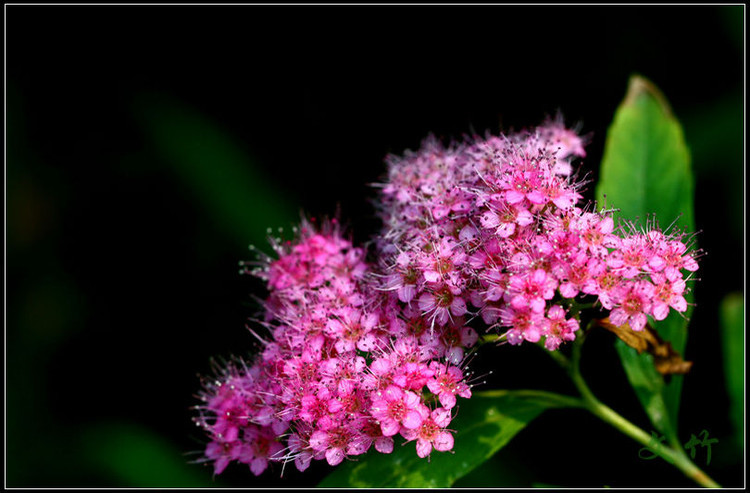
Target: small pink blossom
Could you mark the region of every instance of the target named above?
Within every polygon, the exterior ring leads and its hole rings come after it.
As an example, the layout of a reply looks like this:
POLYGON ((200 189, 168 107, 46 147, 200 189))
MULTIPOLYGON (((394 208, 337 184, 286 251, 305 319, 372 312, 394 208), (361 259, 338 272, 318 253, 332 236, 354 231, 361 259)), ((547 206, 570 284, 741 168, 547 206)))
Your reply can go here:
POLYGON ((686 285, 685 281, 681 279, 677 279, 671 283, 665 275, 652 274, 651 276, 655 283, 653 298, 650 314, 658 321, 663 320, 667 317, 670 308, 674 309, 678 312, 685 312, 687 309, 687 303, 684 297, 684 293, 686 285))
POLYGON ((427 318, 441 326, 445 325, 452 316, 460 316, 466 313, 467 308, 464 299, 458 295, 461 291, 444 285, 433 290, 427 290, 422 294, 418 300, 419 308, 427 318))
POLYGON ((563 341, 571 341, 575 339, 575 333, 579 328, 579 321, 575 318, 566 319, 566 314, 564 309, 558 305, 552 305, 548 311, 546 320, 544 321, 543 332, 545 336, 545 347, 551 351, 556 350, 563 341))
POLYGON ((435 361, 430 365, 435 377, 427 382, 427 386, 431 392, 437 396, 442 406, 446 409, 452 409, 456 404, 456 396, 467 398, 471 398, 471 391, 469 386, 463 381, 464 377, 463 373, 458 367, 445 365, 435 361))
POLYGON ((276 439, 276 434, 271 430, 267 428, 259 428, 251 427, 245 430, 244 442, 238 461, 244 463, 248 464, 252 473, 257 476, 261 474, 268 466, 268 461, 273 459, 282 451, 283 447, 276 439))
POLYGON ((542 137, 548 141, 550 146, 554 149, 558 158, 563 159, 570 156, 585 157, 586 153, 584 149, 585 140, 574 131, 565 127, 560 116, 554 120, 550 119, 543 125, 536 129, 542 137))
POLYGON ((409 390, 420 391, 433 375, 434 371, 429 366, 422 362, 408 362, 395 369, 393 375, 393 382, 403 389, 409 390))
POLYGON ((593 259, 588 263, 587 268, 588 275, 581 289, 584 293, 598 296, 598 300, 605 309, 612 309, 616 298, 621 290, 623 278, 620 272, 612 269, 604 262, 593 259))
POLYGON ((605 256, 609 253, 609 249, 618 248, 620 245, 620 238, 613 234, 614 228, 614 221, 610 215, 601 216, 593 213, 583 213, 574 223, 573 228, 580 235, 581 243, 594 256, 600 258, 605 256))
POLYGON ((543 313, 526 310, 516 310, 508 306, 500 312, 502 326, 512 327, 506 333, 506 337, 509 343, 516 346, 525 340, 534 343, 540 340, 544 326, 543 318, 543 313))
POLYGON ((659 252, 664 260, 664 271, 669 281, 673 282, 682 277, 681 268, 690 272, 694 272, 698 270, 698 264, 691 252, 687 252, 687 247, 681 240, 671 240, 663 243, 660 248, 659 252))
POLYGON ((552 299, 558 282, 543 269, 537 269, 527 275, 522 275, 514 276, 510 279, 509 286, 509 291, 512 297, 511 302, 511 306, 518 310, 522 310, 529 309, 534 312, 539 313, 544 311, 546 300, 552 299))
POLYGON ((452 450, 454 443, 454 439, 451 433, 445 429, 449 424, 451 420, 451 414, 450 410, 442 408, 438 408, 431 411, 425 406, 420 406, 421 422, 419 427, 411 429, 403 430, 402 435, 409 441, 416 440, 416 447, 417 455, 421 458, 428 457, 433 449, 442 452, 452 450))
POLYGON ((412 429, 416 428, 421 424, 422 418, 418 411, 420 400, 418 396, 412 392, 403 390, 397 386, 391 385, 384 392, 379 392, 372 405, 372 416, 380 421, 380 425, 384 436, 392 436, 398 433, 402 427, 408 429, 412 429))
POLYGON ((347 455, 358 455, 362 453, 360 439, 358 435, 356 427, 346 423, 340 423, 333 420, 328 420, 324 419, 319 422, 319 429, 313 432, 309 440, 309 444, 314 451, 323 453, 329 465, 334 466, 342 462, 347 455))
POLYGON ((515 233, 517 225, 522 227, 530 225, 534 220, 533 215, 525 208, 519 205, 504 204, 484 212, 479 218, 480 225, 484 228, 494 230, 497 235, 501 238, 507 238, 511 236, 515 233))
POLYGON ((632 281, 620 286, 617 291, 617 303, 610 313, 609 318, 612 324, 619 327, 627 322, 634 331, 642 331, 647 322, 647 318, 646 314, 651 311, 651 301, 653 297, 654 287, 649 281, 632 281))
POLYGON ((221 474, 231 461, 236 460, 239 458, 242 452, 242 443, 238 441, 233 441, 229 442, 223 441, 212 441, 207 446, 205 450, 205 455, 207 459, 214 461, 214 474, 221 474))

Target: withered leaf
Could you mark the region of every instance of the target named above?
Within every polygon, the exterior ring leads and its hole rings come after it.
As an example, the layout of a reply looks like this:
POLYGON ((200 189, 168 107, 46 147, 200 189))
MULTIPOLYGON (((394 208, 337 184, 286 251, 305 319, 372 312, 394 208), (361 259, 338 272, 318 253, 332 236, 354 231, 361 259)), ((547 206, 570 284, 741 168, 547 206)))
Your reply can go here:
POLYGON ((619 327, 612 324, 607 318, 597 320, 598 325, 612 332, 627 345, 637 350, 640 355, 644 350, 652 355, 655 369, 662 375, 680 374, 684 374, 688 373, 692 366, 693 362, 683 360, 682 356, 672 348, 671 343, 663 340, 655 330, 648 324, 644 328, 642 331, 634 331, 627 323, 619 327))

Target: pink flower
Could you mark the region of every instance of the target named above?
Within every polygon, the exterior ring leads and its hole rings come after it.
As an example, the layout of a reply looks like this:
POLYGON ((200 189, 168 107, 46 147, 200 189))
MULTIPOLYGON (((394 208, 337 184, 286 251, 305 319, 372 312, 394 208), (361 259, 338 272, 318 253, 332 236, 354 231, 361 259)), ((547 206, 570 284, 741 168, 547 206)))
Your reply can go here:
POLYGON ((325 386, 318 386, 316 394, 310 393, 303 396, 300 402, 301 407, 297 415, 298 418, 309 423, 315 423, 321 418, 329 414, 329 407, 331 402, 336 402, 333 398, 331 393, 325 386))
POLYGON ((524 207, 503 202, 503 203, 484 212, 479 218, 479 222, 483 228, 495 230, 495 233, 502 238, 507 238, 513 235, 516 230, 516 225, 523 227, 531 224, 534 220, 533 215, 524 207))
MULTIPOLYGON (((375 420, 371 419, 365 423, 362 429, 364 438, 370 441, 378 452, 388 454, 392 452, 394 447, 394 442, 392 437, 387 437, 382 434, 381 428, 375 420)), ((369 450, 369 445, 367 447, 369 450)))
POLYGON ((579 235, 581 240, 581 244, 593 255, 600 258, 606 256, 609 252, 609 248, 617 248, 620 244, 620 240, 617 236, 613 234, 614 228, 614 221, 610 215, 603 216, 592 213, 584 213, 573 223, 573 228, 579 235))
POLYGON ((463 372, 458 368, 454 366, 449 366, 433 361, 430 366, 434 372, 434 378, 428 381, 427 385, 429 390, 437 396, 442 406, 446 409, 452 409, 456 404, 456 395, 466 398, 471 398, 471 391, 469 386, 463 381, 464 377, 463 372))
POLYGON ((558 290, 561 295, 565 298, 575 298, 590 279, 590 273, 587 267, 590 257, 585 253, 580 251, 576 254, 574 254, 566 261, 556 264, 558 276, 561 280, 558 290))
POLYGON ((394 370, 393 383, 404 389, 409 389, 420 392, 422 388, 434 374, 433 370, 425 364, 420 362, 407 362, 394 370))
POLYGON ((525 310, 516 310, 510 307, 507 307, 500 312, 502 326, 510 326, 512 328, 506 332, 506 337, 509 343, 513 345, 521 344, 525 340, 534 343, 539 341, 541 337, 544 325, 543 318, 543 312, 536 312, 525 310))
POLYGON ((621 289, 623 278, 619 271, 615 271, 611 269, 603 262, 597 260, 593 260, 587 265, 588 277, 585 281, 581 290, 585 293, 598 296, 598 300, 605 309, 612 309, 616 298, 621 289))
POLYGON ((421 406, 419 410, 421 415, 421 425, 415 428, 402 430, 402 435, 408 441, 417 440, 416 448, 417 454, 421 459, 429 456, 433 448, 438 451, 447 451, 453 449, 454 441, 452 434, 445 429, 449 424, 451 420, 451 411, 440 407, 431 411, 425 406, 421 406))
POLYGON ((335 349, 341 353, 359 349, 363 351, 368 351, 374 348, 375 338, 372 331, 376 326, 378 322, 378 318, 376 314, 372 313, 366 313, 352 307, 344 307, 337 310, 332 314, 334 318, 330 318, 326 327, 327 333, 337 340, 334 345, 335 349))
POLYGON ((274 459, 283 449, 283 445, 276 440, 276 434, 271 430, 267 428, 261 428, 251 427, 245 430, 244 443, 241 450, 240 456, 237 458, 240 462, 248 464, 252 473, 257 476, 261 474, 268 466, 268 461, 274 459))
POLYGON ((290 458, 294 458, 295 465, 299 471, 304 471, 309 467, 310 463, 314 457, 314 453, 308 442, 310 431, 306 429, 303 431, 299 429, 305 427, 298 427, 298 433, 292 433, 287 441, 289 450, 288 457, 290 458))
POLYGON ((416 294, 420 280, 420 272, 414 263, 411 255, 407 252, 401 252, 396 259, 396 263, 391 270, 391 273, 387 275, 383 284, 382 289, 390 291, 396 289, 399 300, 405 303, 409 303, 413 299, 416 294))
POLYGON ((544 253, 558 260, 567 261, 570 257, 579 252, 579 247, 580 239, 577 234, 569 231, 557 230, 548 233, 547 238, 535 241, 536 244, 543 243, 545 248, 544 253), (546 248, 549 243, 551 247, 548 251, 546 248))
POLYGON ((678 240, 672 240, 662 244, 659 251, 664 261, 664 271, 669 281, 673 282, 682 277, 681 268, 694 273, 698 269, 698 264, 693 256, 692 252, 686 254, 687 248, 683 242, 678 240))
POLYGON ((638 234, 634 234, 621 239, 619 249, 612 252, 607 259, 607 265, 611 268, 618 270, 624 278, 636 278, 640 273, 651 271, 650 262, 654 254, 649 247, 649 242, 646 236, 638 234))
POLYGON ((318 373, 319 377, 317 381, 321 385, 331 389, 331 392, 346 393, 351 393, 357 388, 366 367, 366 362, 364 358, 355 354, 354 352, 348 352, 346 353, 341 353, 337 356, 321 361, 318 366, 318 373))
POLYGON ((511 172, 507 186, 507 190, 504 195, 505 199, 510 204, 520 204, 525 200, 529 203, 534 205, 545 204, 546 198, 542 191, 544 175, 540 175, 540 169, 535 171, 511 172))
POLYGON ((551 173, 542 184, 542 192, 545 198, 545 203, 552 202, 559 210, 565 210, 573 208, 578 201, 583 197, 564 180, 551 173))
POLYGON ((543 333, 545 336, 545 347, 551 351, 556 350, 563 341, 571 341, 575 339, 575 333, 579 328, 579 324, 578 320, 574 318, 566 319, 566 314, 564 309, 558 305, 552 305, 548 311, 546 320, 544 324, 543 333))
POLYGON ((684 297, 684 293, 686 285, 684 280, 678 278, 672 282, 663 274, 652 274, 652 278, 655 284, 652 304, 650 314, 658 321, 665 319, 669 312, 670 307, 679 312, 685 312, 687 309, 687 303, 684 297))
POLYGON ((554 120, 550 119, 537 129, 541 137, 545 139, 554 150, 558 159, 563 159, 572 156, 585 157, 586 155, 584 148, 585 140, 579 136, 574 130, 569 129, 564 126, 561 115, 554 120))
POLYGON ((424 292, 417 301, 420 309, 423 313, 433 324, 436 323, 441 326, 446 324, 452 315, 457 316, 463 315, 467 310, 465 301, 461 297, 456 295, 461 291, 455 288, 451 289, 448 285, 444 285, 436 289, 429 289, 424 292))
POLYGON ((511 302, 511 306, 518 310, 522 310, 529 309, 534 312, 539 313, 544 311, 546 300, 552 299, 558 282, 543 269, 537 269, 526 275, 518 275, 511 278, 509 284, 509 291, 512 297, 511 302))
POLYGON ((422 256, 419 260, 420 265, 425 280, 430 283, 436 283, 449 282, 455 285, 457 277, 460 273, 457 268, 464 263, 466 256, 463 250, 452 237, 444 237, 439 243, 433 246, 431 252, 422 256))
POLYGON ((214 474, 221 474, 231 461, 236 460, 240 457, 242 450, 242 443, 238 441, 233 441, 229 442, 225 441, 212 441, 207 446, 205 450, 205 455, 207 459, 214 461, 214 474))
POLYGON ((437 204, 433 205, 431 211, 435 220, 440 220, 446 217, 452 212, 465 212, 471 207, 470 196, 458 187, 455 187, 446 194, 442 194, 437 204))
POLYGON ((650 282, 641 280, 639 281, 631 281, 620 286, 617 291, 617 303, 610 313, 609 318, 613 325, 618 326, 628 323, 633 330, 640 331, 644 328, 647 322, 647 318, 646 314, 651 311, 651 302, 654 292, 654 287, 650 282))
POLYGON ((421 343, 434 349, 435 357, 443 357, 448 361, 454 364, 458 364, 462 361, 464 354, 464 348, 472 347, 478 339, 478 335, 475 330, 470 327, 462 326, 461 320, 456 320, 454 323, 448 324, 438 330, 425 333, 420 339, 421 343))
POLYGON ((422 423, 422 418, 418 410, 421 402, 418 396, 412 392, 403 390, 396 386, 392 385, 382 392, 378 391, 373 399, 372 410, 372 416, 380 421, 380 425, 384 436, 392 436, 398 433, 401 428, 412 429, 416 428, 422 423))
POLYGON ((312 433, 309 440, 309 444, 314 451, 323 453, 328 464, 332 466, 339 465, 347 455, 358 455, 362 453, 362 444, 360 440, 357 428, 355 423, 341 423, 334 420, 324 418, 318 423, 319 429, 312 433))

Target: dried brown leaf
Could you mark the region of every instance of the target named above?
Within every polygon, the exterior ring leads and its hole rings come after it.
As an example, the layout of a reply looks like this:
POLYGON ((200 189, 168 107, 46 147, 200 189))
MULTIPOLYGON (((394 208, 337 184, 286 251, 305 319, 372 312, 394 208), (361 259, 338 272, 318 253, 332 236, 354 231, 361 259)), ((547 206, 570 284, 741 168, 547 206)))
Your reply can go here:
POLYGON ((684 374, 688 373, 692 366, 692 362, 683 360, 682 356, 672 348, 671 343, 663 340, 651 326, 647 324, 642 331, 635 331, 627 324, 618 327, 612 324, 607 317, 597 321, 599 325, 613 333, 627 345, 634 348, 640 354, 645 351, 652 355, 655 369, 662 375, 679 374, 684 374))

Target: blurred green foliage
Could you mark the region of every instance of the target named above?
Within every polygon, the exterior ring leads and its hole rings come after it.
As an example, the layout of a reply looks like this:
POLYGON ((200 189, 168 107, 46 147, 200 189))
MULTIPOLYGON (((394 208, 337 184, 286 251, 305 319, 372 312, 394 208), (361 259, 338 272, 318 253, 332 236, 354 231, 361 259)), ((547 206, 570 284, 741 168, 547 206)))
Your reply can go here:
POLYGON ((90 465, 92 475, 101 481, 100 486, 104 487, 120 485, 137 488, 171 488, 205 487, 218 486, 210 477, 197 468, 191 467, 190 462, 196 460, 200 456, 188 457, 159 433, 145 428, 134 423, 110 421, 92 425, 82 431, 78 438, 81 442, 85 461, 90 465))
POLYGON ((175 178, 183 180, 227 236, 233 238, 240 246, 249 243, 265 246, 267 234, 280 228, 293 226, 299 220, 281 188, 270 180, 239 145, 233 142, 221 128, 187 106, 162 95, 143 96, 134 106, 137 119, 154 144, 157 152, 168 163, 174 167, 175 178))
POLYGON ((729 412, 732 426, 731 445, 737 453, 744 450, 745 432, 745 373, 746 369, 745 360, 745 313, 744 296, 740 293, 731 293, 722 300, 720 308, 720 322, 722 333, 722 341, 724 356, 724 370, 726 381, 726 386, 730 401, 729 412))

